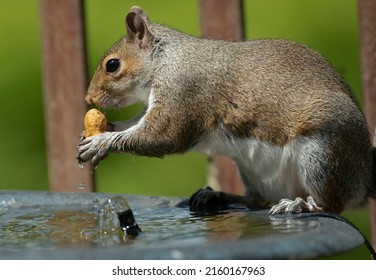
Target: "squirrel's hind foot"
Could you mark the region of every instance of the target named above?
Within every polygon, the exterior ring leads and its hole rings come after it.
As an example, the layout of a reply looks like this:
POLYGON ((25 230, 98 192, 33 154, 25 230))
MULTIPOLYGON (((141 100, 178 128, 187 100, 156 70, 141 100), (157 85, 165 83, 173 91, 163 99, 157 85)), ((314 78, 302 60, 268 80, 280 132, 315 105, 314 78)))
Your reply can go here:
POLYGON ((312 196, 308 196, 306 201, 305 202, 302 198, 298 197, 294 200, 286 199, 281 199, 278 204, 274 205, 270 210, 268 214, 270 215, 281 214, 293 213, 312 212, 323 212, 323 209, 317 205, 312 196))
POLYGON ((189 198, 189 203, 190 211, 197 212, 213 212, 221 210, 225 207, 225 203, 224 202, 220 197, 220 192, 214 191, 211 187, 207 186, 204 188, 200 189, 192 195, 190 199, 189 198))

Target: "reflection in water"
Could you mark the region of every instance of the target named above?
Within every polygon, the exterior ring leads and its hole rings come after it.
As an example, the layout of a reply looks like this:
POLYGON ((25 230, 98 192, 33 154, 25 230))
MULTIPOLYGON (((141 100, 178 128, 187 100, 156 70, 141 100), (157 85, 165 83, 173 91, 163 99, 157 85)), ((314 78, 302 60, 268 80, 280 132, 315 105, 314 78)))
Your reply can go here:
POLYGON ((53 214, 50 219, 47 220, 47 225, 49 230, 46 236, 47 239, 54 240, 55 245, 59 247, 65 247, 67 246, 72 247, 83 246, 87 245, 91 238, 89 233, 86 229, 95 228, 97 223, 96 215, 92 213, 80 211, 66 210, 61 210, 63 211, 58 211, 53 214))
POLYGON ((148 247, 147 248, 164 246, 169 244, 190 245, 198 246, 202 244, 228 241, 247 238, 254 238, 268 234, 285 234, 302 231, 319 226, 319 222, 314 220, 292 219, 287 216, 280 218, 256 215, 258 211, 249 211, 242 209, 237 209, 212 215, 199 216, 192 213, 186 208, 166 207, 162 206, 137 208, 132 209, 136 220, 142 229, 142 233, 135 238, 125 235, 116 219, 98 222, 101 207, 96 205, 84 209, 80 206, 68 205, 64 207, 60 206, 49 205, 41 207, 8 207, 7 211, 0 212, 0 248, 17 248, 21 249, 32 248, 90 247, 94 246, 101 247, 110 247, 122 244, 136 248, 148 247), (111 230, 103 231, 103 222, 110 222, 111 230))
POLYGON ((314 220, 312 219, 308 220, 300 219, 294 219, 290 217, 280 216, 269 216, 270 222, 271 220, 271 225, 272 229, 278 232, 285 233, 289 233, 300 232, 314 228, 320 226, 320 224, 318 220, 314 220))

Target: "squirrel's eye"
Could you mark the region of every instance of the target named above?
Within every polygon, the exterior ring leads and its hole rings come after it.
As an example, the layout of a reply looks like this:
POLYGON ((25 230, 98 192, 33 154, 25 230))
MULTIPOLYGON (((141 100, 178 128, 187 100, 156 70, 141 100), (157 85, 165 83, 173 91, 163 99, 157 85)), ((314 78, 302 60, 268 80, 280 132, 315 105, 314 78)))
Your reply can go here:
POLYGON ((120 60, 118 59, 111 59, 109 60, 108 60, 106 64, 106 68, 107 72, 111 73, 116 71, 119 68, 120 64, 120 60))

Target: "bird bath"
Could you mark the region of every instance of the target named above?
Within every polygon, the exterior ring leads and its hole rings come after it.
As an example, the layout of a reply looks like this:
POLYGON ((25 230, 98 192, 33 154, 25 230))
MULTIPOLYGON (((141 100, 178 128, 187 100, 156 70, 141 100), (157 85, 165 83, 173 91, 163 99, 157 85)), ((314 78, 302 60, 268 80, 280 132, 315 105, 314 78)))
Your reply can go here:
POLYGON ((142 231, 137 237, 127 236, 116 230, 107 232, 98 228, 98 206, 109 198, 116 195, 95 193, 56 193, 52 192, 0 191, 0 259, 305 259, 331 255, 353 249, 363 244, 363 239, 354 228, 340 221, 323 217, 314 217, 305 214, 268 216, 266 210, 251 211, 239 208, 212 215, 200 216, 193 213, 186 207, 176 207, 182 198, 122 195, 127 198, 136 220, 142 231))

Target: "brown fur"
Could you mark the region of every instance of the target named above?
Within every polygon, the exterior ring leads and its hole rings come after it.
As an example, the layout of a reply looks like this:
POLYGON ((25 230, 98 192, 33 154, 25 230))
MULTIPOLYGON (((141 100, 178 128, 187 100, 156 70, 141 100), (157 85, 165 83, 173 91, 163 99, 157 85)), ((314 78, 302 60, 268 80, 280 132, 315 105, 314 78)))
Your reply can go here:
MULTIPOLYGON (((151 23, 145 13, 139 7, 133 7, 126 17, 127 35, 122 38, 107 52, 92 79, 86 99, 90 103, 103 107, 123 107, 141 100, 148 106, 147 111, 137 118, 138 124, 114 126, 128 129, 84 140, 79 150, 79 159, 83 161, 92 160, 95 165, 109 152, 129 152, 142 155, 161 157, 168 154, 183 153, 190 149, 201 145, 202 149, 234 156, 248 190, 249 197, 244 202, 274 200, 279 194, 268 194, 260 190, 260 186, 254 186, 252 180, 254 171, 248 160, 258 165, 248 154, 236 154, 237 145, 247 146, 244 141, 249 141, 249 148, 269 147, 271 153, 278 155, 279 151, 296 142, 300 150, 296 150, 290 160, 299 161, 292 174, 301 180, 294 188, 296 195, 301 194, 311 195, 323 208, 340 213, 343 208, 363 205, 369 196, 375 194, 371 141, 365 120, 348 87, 337 72, 320 54, 305 46, 294 42, 282 40, 258 40, 239 43, 195 38, 158 24, 151 23), (106 63, 111 59, 119 59, 121 67, 110 74, 106 69, 106 63)), ((287 173, 289 167, 281 165, 287 173)), ((239 202, 239 198, 230 197, 234 201, 239 202)), ((215 199, 224 196, 214 194, 215 199)))

